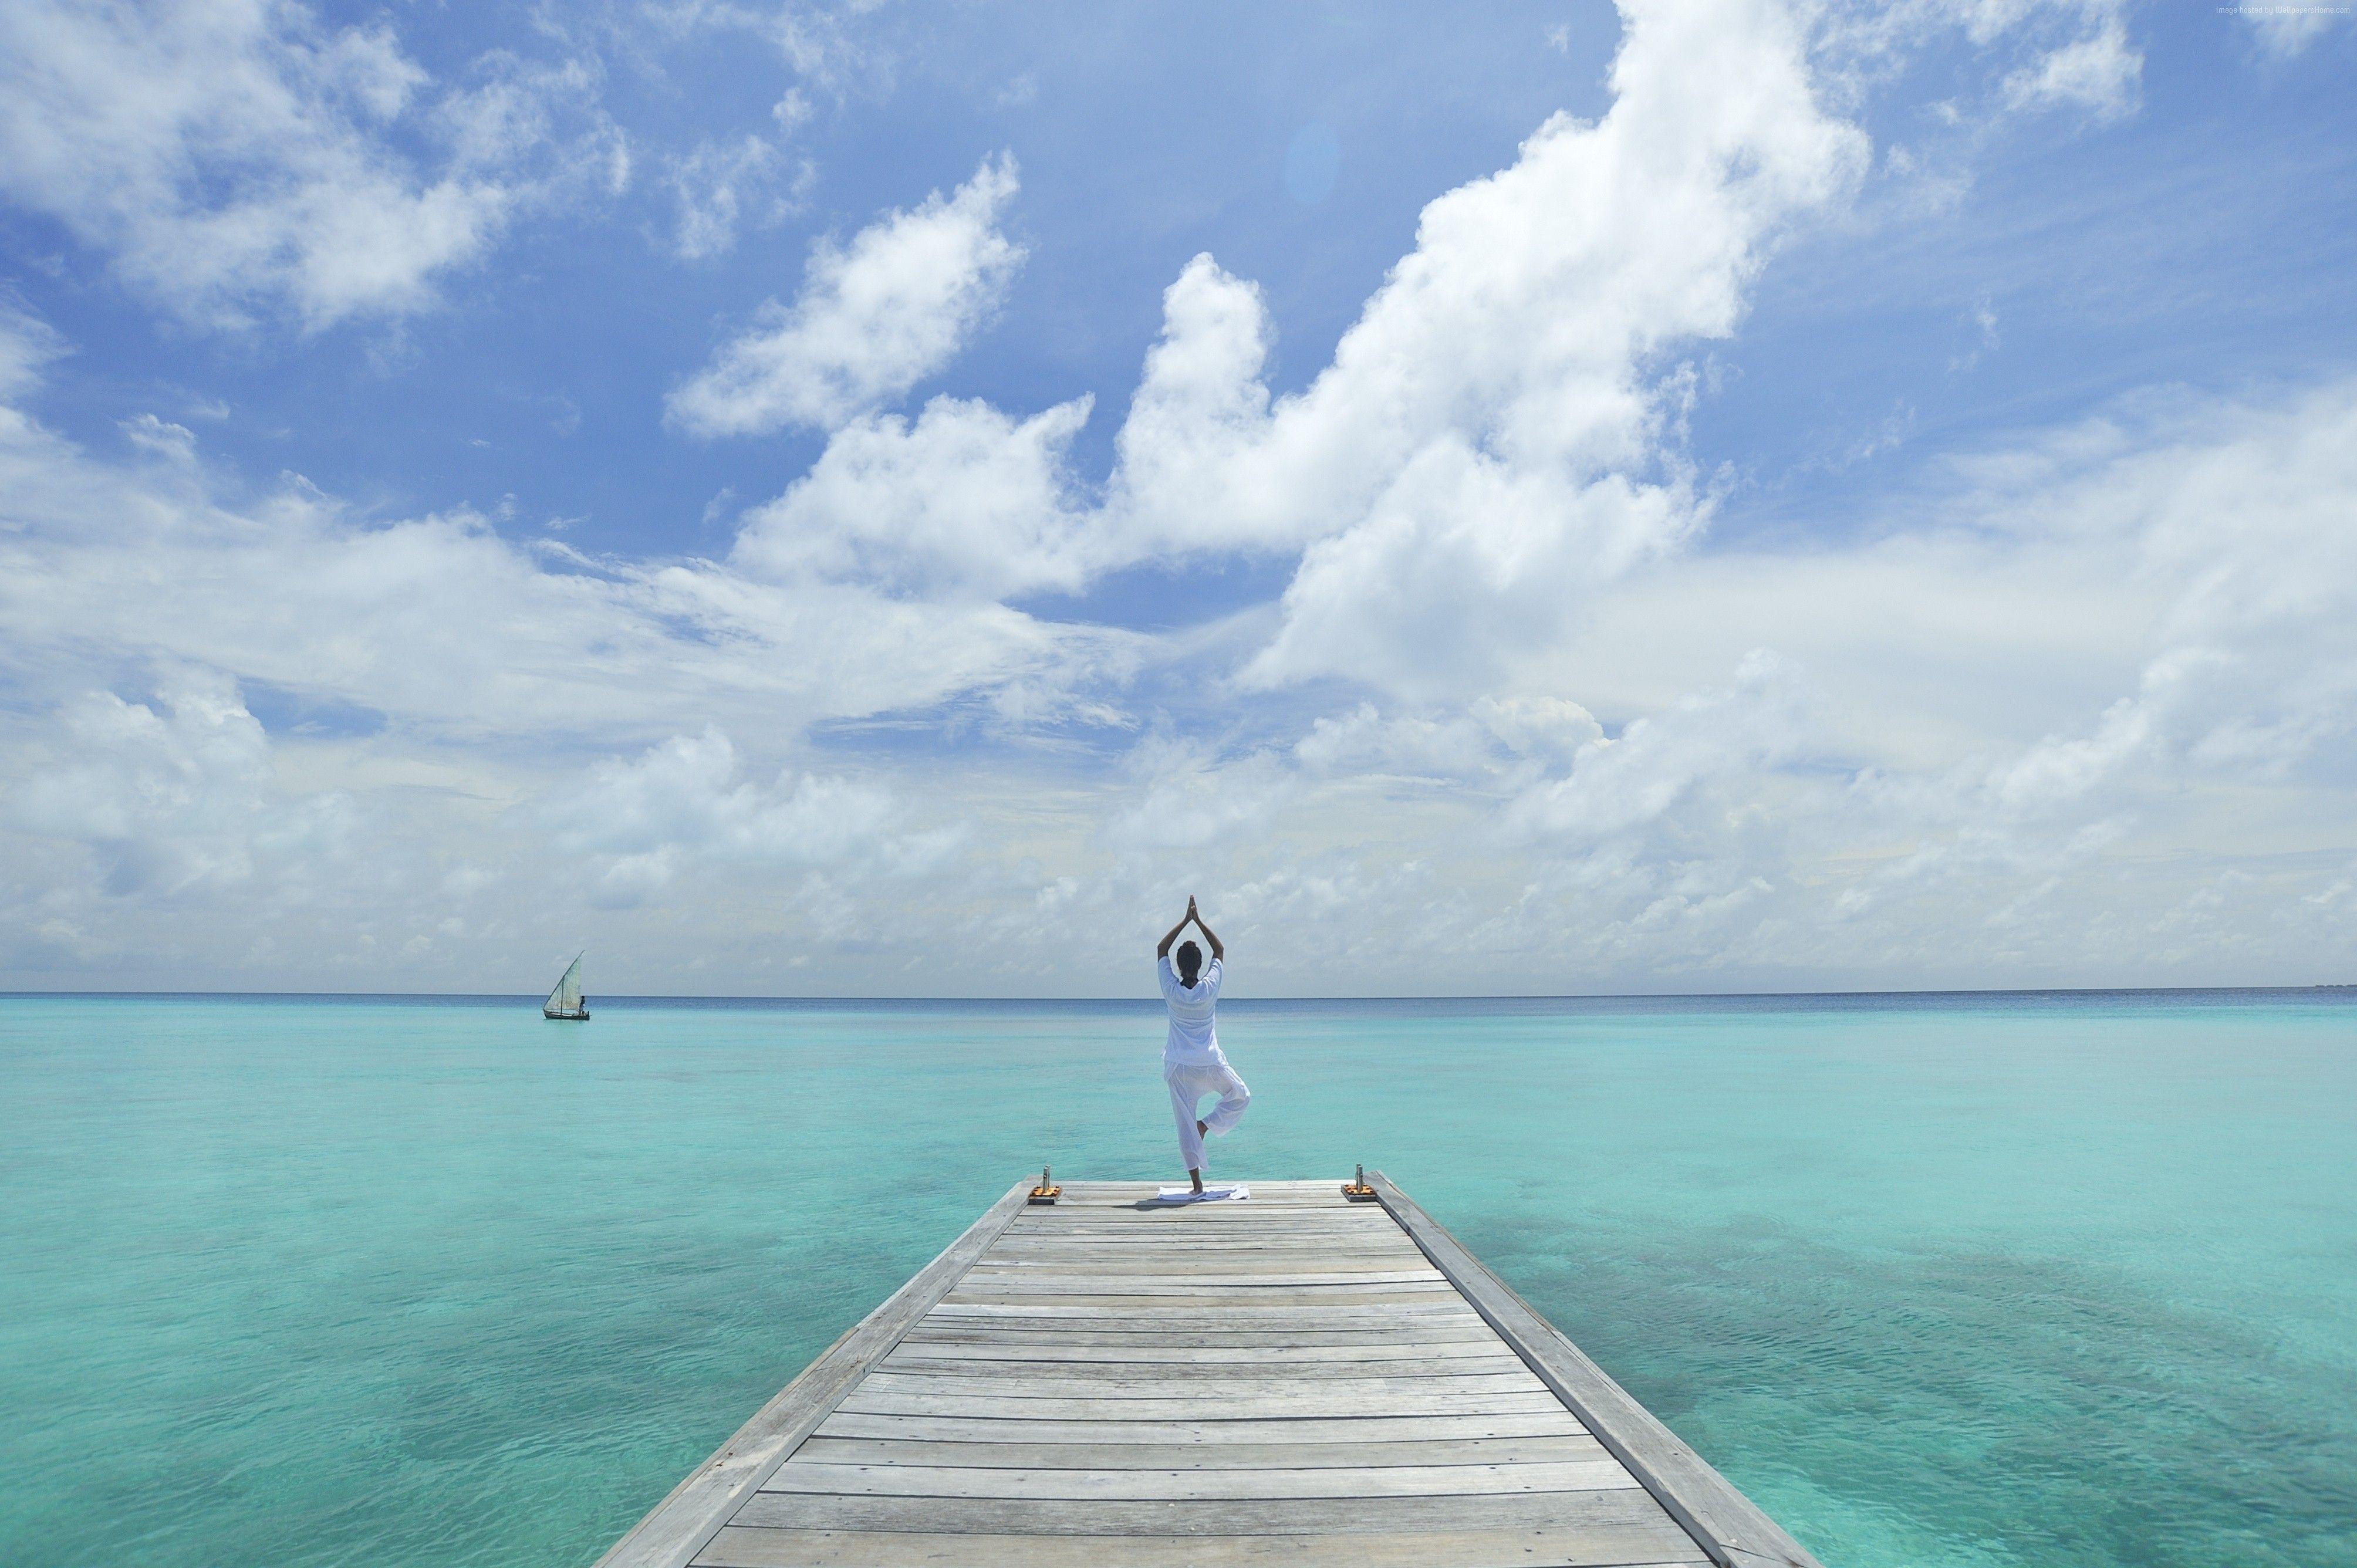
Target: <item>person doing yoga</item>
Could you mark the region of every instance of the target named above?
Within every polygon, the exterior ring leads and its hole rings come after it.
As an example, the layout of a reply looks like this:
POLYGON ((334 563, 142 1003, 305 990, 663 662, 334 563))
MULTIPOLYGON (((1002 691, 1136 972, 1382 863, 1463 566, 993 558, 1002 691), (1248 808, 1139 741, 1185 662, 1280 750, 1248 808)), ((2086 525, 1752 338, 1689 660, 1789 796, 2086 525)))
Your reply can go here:
POLYGON ((1226 1060, 1216 1037, 1215 1013, 1223 973, 1224 944, 1205 923, 1191 896, 1185 915, 1160 941, 1157 951, 1159 989, 1168 1005, 1168 1024, 1163 1059, 1164 1077, 1169 1090, 1183 1162, 1188 1168, 1193 1192, 1203 1192, 1204 1137, 1227 1132, 1241 1119, 1250 1101, 1249 1090, 1226 1060), (1192 940, 1178 946, 1174 968, 1171 947, 1192 921, 1211 950, 1209 967, 1204 968, 1201 950, 1192 940), (1220 1101, 1208 1117, 1198 1119, 1199 1103, 1207 1094, 1217 1094, 1220 1101))

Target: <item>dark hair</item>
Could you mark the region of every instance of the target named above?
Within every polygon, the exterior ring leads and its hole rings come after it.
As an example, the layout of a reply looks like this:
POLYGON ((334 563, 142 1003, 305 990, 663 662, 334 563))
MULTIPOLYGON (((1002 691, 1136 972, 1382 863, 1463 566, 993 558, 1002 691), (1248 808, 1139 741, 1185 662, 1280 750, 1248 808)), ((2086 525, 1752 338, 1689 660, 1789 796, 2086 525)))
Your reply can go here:
POLYGON ((1200 971, 1201 961, 1200 949, 1191 940, 1181 944, 1177 950, 1178 968, 1182 976, 1191 976, 1200 971))

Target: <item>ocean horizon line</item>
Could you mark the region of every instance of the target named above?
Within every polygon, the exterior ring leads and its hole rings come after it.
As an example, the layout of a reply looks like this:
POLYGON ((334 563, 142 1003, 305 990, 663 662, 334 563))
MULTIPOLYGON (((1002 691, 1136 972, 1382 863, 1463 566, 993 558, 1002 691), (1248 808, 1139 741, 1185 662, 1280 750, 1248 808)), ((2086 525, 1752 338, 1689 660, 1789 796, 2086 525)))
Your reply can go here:
MULTIPOLYGON (((1949 1001, 1964 999, 2107 999, 2347 995, 2357 1001, 2357 983, 2319 982, 2266 985, 1977 987, 1704 992, 1332 993, 1223 998, 1225 1006, 1393 1004, 1696 1004, 1949 1001)), ((1157 996, 1110 995, 790 994, 612 993, 592 994, 594 1005, 623 1008, 673 1005, 763 1007, 838 1006, 1020 1007, 1159 1007, 1157 996)), ((145 989, 0 989, 0 1000, 139 1000, 356 1002, 412 1004, 539 1004, 541 993, 145 989)))

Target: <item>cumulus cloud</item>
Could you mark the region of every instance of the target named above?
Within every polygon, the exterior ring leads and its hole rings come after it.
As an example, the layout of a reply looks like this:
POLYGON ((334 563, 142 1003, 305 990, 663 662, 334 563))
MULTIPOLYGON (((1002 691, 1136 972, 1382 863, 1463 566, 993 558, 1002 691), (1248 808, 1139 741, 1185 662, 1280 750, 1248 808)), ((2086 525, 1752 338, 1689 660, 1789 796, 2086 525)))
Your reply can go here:
POLYGON ((105 692, 87 693, 66 704, 37 741, 7 801, 15 827, 27 834, 75 843, 87 851, 106 893, 118 897, 147 893, 168 896, 243 883, 255 876, 257 860, 298 860, 314 866, 342 850, 350 804, 339 792, 292 798, 277 783, 263 728, 246 709, 234 682, 215 671, 178 670, 163 680, 153 706, 105 692))
MULTIPOLYGON (((2357 561, 2344 521, 2357 488, 2357 386, 2244 404, 2146 400, 1928 469, 1898 509, 1863 505, 1806 542, 1712 538, 1720 493, 1682 456, 1693 351, 1738 331, 1752 283, 1790 231, 1841 209, 1865 162, 1823 16, 1735 0, 1718 11, 1632 4, 1603 117, 1546 121, 1501 170, 1431 202, 1405 256, 1306 387, 1273 392, 1268 298, 1206 254, 1179 269, 1101 478, 1076 471, 1090 398, 1024 412, 950 395, 899 408, 995 309, 1021 252, 1002 231, 1012 163, 814 252, 803 287, 673 396, 672 418, 699 435, 812 426, 828 436, 809 471, 743 514, 726 558, 625 561, 513 542, 468 510, 382 521, 292 478, 257 492, 217 477, 184 427, 134 409, 103 456, 0 412, 0 823, 16 880, 0 883, 0 950, 104 955, 167 944, 255 974, 273 911, 239 892, 320 865, 307 897, 376 878, 329 912, 329 972, 480 983, 463 963, 563 961, 586 939, 633 955, 657 988, 807 989, 788 955, 822 955, 831 990, 1099 991, 1131 971, 1161 908, 1202 893, 1257 988, 1317 992, 2306 978, 2357 940, 2351 848, 2313 825, 2357 816, 2357 561), (1242 563, 1287 585, 1213 623, 1159 637, 1108 626, 1131 607, 1087 596, 1123 569, 1242 563), (350 736, 264 733, 233 682, 371 718, 350 736), (221 671, 143 696, 124 668, 221 671), (282 845, 262 826, 307 813, 329 826, 282 845)), ((2133 48, 2107 4, 1891 7, 1889 28, 1996 44, 1978 81, 2023 113, 2134 102, 2133 48)), ((63 346, 25 319, 0 319, 0 381, 23 395, 63 346)), ((431 84, 353 66, 346 114, 414 114, 431 84)), ((488 100, 451 144, 490 149, 537 135, 488 100)))
POLYGON ((1558 115, 1531 138, 1512 167, 1434 201, 1420 220, 1417 248, 1395 268, 1309 392, 1276 410, 1271 435, 1286 467, 1343 496, 1351 511, 1329 520, 1286 595, 1284 628, 1253 670, 1264 681, 1336 673, 1401 686, 1487 675, 1501 647, 1544 641, 1568 597, 1677 542, 1700 523, 1705 505, 1663 438, 1684 382, 1659 375, 1658 357, 1674 345, 1731 333, 1749 282, 1785 225, 1837 198, 1862 166, 1864 139, 1817 102, 1799 32, 1773 7, 1738 6, 1709 16, 1685 7, 1633 7, 1611 77, 1614 107, 1593 125, 1558 115))
POLYGON ((1594 716, 1574 701, 1550 696, 1481 697, 1462 711, 1384 713, 1366 700, 1348 713, 1317 717, 1293 748, 1294 758, 1311 774, 1331 776, 1382 776, 1447 780, 1511 776, 1525 768, 1566 761, 1603 737, 1594 716))
POLYGON ((810 472, 779 499, 748 514, 731 562, 765 578, 814 576, 877 584, 898 593, 929 598, 1001 597, 1045 589, 1076 590, 1085 578, 1088 519, 1068 498, 1067 448, 1088 417, 1091 401, 1083 397, 1019 422, 980 402, 936 398, 913 423, 896 415, 867 416, 837 432, 810 472))
POLYGON ((2357 556, 2335 518, 2357 493, 2357 388, 2341 385, 2278 405, 2181 404, 2134 409, 1960 461, 1930 514, 1839 547, 1665 558, 1598 599, 1610 633, 1472 702, 1363 699, 1310 719, 1289 748, 1148 742, 1133 754, 1105 810, 1106 907, 1085 879, 1057 894, 1059 918, 1117 918, 1129 900, 1218 885, 1238 908, 1231 938, 1312 989, 1380 983, 1388 930, 1465 988, 2018 983, 2287 979, 2333 971, 2335 945, 2352 932, 2344 845, 2313 827, 2346 816, 2357 766, 2357 556), (1310 887, 1359 887, 1346 919, 1320 914, 1310 887), (1257 898, 1284 884, 1284 918, 1257 898), (1600 725, 1581 698, 1626 715, 1600 725))
MULTIPOLYGON (((1711 12, 1635 5, 1613 73, 1614 108, 1595 124, 1556 115, 1530 138, 1511 167, 1437 199, 1422 215, 1416 242, 1343 338, 1329 366, 1300 394, 1273 401, 1263 379, 1272 332, 1259 291, 1200 255, 1166 292, 1164 326, 1117 438, 1117 460, 1094 518, 1076 525, 1067 486, 1032 482, 1029 521, 996 514, 987 538, 1013 544, 1004 591, 1060 587, 1143 560, 1215 553, 1302 553, 1275 637, 1247 673, 1264 685, 1330 674, 1425 694, 1489 679, 1501 650, 1548 638, 1568 596, 1684 540, 1707 515, 1707 497, 1683 469, 1669 436, 1686 389, 1665 351, 1734 330, 1747 285, 1783 228, 1846 190, 1863 161, 1863 138, 1816 102, 1801 32, 1776 6, 1746 4, 1711 12)), ((674 416, 705 430, 823 422, 858 401, 829 391, 797 403, 777 390, 772 366, 793 366, 790 387, 828 386, 803 365, 802 315, 834 320, 834 306, 796 306, 737 372, 710 372, 674 401, 674 416), (707 389, 741 384, 759 392, 702 405, 707 389)), ((893 454, 864 432, 854 443, 872 480, 892 461, 904 494, 942 476, 921 444, 903 440, 893 454)), ((915 553, 938 556, 928 521, 949 504, 893 509, 915 553)), ((1036 440, 1007 446, 998 466, 1039 474, 1036 440)), ((897 526, 885 521, 866 547, 884 556, 897 526)), ((905 214, 869 232, 898 232, 905 214)))
POLYGON ((355 316, 399 314, 430 303, 437 277, 482 255, 548 171, 525 172, 519 161, 546 145, 554 103, 580 99, 589 85, 578 70, 534 73, 506 60, 489 61, 481 86, 440 95, 385 24, 329 29, 303 6, 249 0, 186 0, 139 10, 32 1, 0 10, 0 193, 58 220, 83 243, 107 252, 125 284, 190 320, 224 326, 283 304, 310 329, 355 316), (416 121, 428 99, 452 154, 436 170, 397 149, 393 128, 416 121))
MULTIPOLYGON (((1786 227, 1839 198, 1863 165, 1864 139, 1816 101, 1803 32, 1778 6, 1742 3, 1719 11, 1635 5, 1613 71, 1614 108, 1594 124, 1557 114, 1526 141, 1512 166, 1436 199, 1422 214, 1416 240, 1306 391, 1273 400, 1263 379, 1273 332, 1258 289, 1198 255, 1165 293, 1163 334, 1148 353, 1100 503, 1085 507, 1059 467, 1073 403, 1030 420, 938 402, 914 426, 877 420, 839 434, 814 472, 761 515, 759 554, 857 561, 892 581, 963 567, 983 592, 1071 591, 1106 572, 1146 561, 1227 553, 1299 557, 1274 638, 1244 673, 1263 686, 1332 675, 1422 696, 1480 689, 1505 656, 1554 639, 1571 598, 1685 541, 1708 516, 1709 496, 1684 468, 1674 438, 1690 381, 1664 354, 1734 330, 1748 284, 1786 227)), ((855 292, 833 280, 858 259, 899 254, 904 231, 948 225, 965 269, 994 208, 979 194, 990 166, 955 200, 891 217, 820 263, 802 302, 738 344, 673 401, 673 418, 705 432, 840 421, 885 392, 825 360, 935 364, 891 332, 855 353, 812 349, 866 315, 843 303, 855 292)))
POLYGON ((943 703, 1014 681, 1069 691, 1119 660, 1135 639, 1113 629, 1050 626, 986 599, 942 606, 897 598, 868 585, 812 578, 766 579, 705 559, 600 562, 545 542, 536 549, 504 538, 485 516, 463 510, 391 521, 369 520, 292 475, 259 496, 221 497, 184 428, 148 416, 127 426, 142 460, 110 464, 11 410, 0 424, 0 671, 22 691, 55 699, 76 679, 105 684, 113 661, 135 657, 215 668, 384 715, 423 736, 651 736, 687 722, 802 724, 943 703))
POLYGON ((1005 155, 984 162, 971 179, 946 196, 937 191, 916 208, 889 212, 841 246, 823 241, 812 251, 801 292, 791 306, 770 302, 749 328, 721 347, 705 370, 672 393, 667 415, 678 426, 701 435, 762 434, 793 425, 830 428, 899 396, 942 369, 997 306, 1025 252, 997 226, 1018 187, 1015 161, 1005 155))
MULTIPOLYGON (((1145 912, 1202 893, 1266 990, 1520 989, 2296 978, 2357 933, 2347 850, 2286 829, 2344 817, 2357 776, 2357 559, 2338 520, 2357 490, 2357 387, 2268 406, 2190 405, 2136 411, 1989 451, 1898 532, 1779 553, 1668 557, 1608 587, 1597 605, 1609 624, 1624 596, 1670 618, 1652 634, 1679 659, 1574 657, 1469 700, 1376 697, 1233 712, 1240 736, 1152 734, 1102 769, 1033 750, 966 765, 819 762, 764 698, 732 707, 707 680, 661 688, 687 723, 639 705, 643 672, 587 639, 556 646, 587 666, 565 725, 582 736, 651 731, 587 767, 527 738, 489 745, 469 714, 409 703, 381 740, 270 746, 219 685, 159 698, 67 695, 40 726, 11 726, 5 830, 24 881, 0 918, 12 941, 212 943, 176 905, 239 912, 238 894, 312 864, 394 868, 329 922, 350 940, 330 973, 382 974, 393 948, 416 975, 499 953, 558 963, 592 930, 691 987, 707 957, 742 986, 801 987, 777 953, 839 942, 831 984, 891 990, 909 953, 943 953, 919 989, 1096 989, 1153 936, 1145 912), (324 791, 351 790, 343 854, 264 843, 259 827, 324 791)), ((521 660, 532 679, 495 710, 525 738, 559 693, 519 641, 473 669, 521 660)), ((345 651, 322 616, 303 641, 313 672, 274 677, 304 692, 343 689, 345 651)), ((414 660, 468 637, 433 618, 363 630, 414 660)), ((139 639, 110 622, 107 642, 135 650, 179 635, 152 602, 139 639)), ((487 630, 510 637, 481 601, 461 602, 487 630)), ((256 915, 210 921, 249 941, 256 915)), ((50 661, 73 642, 50 631, 35 647, 50 661)), ((690 658, 703 630, 655 656, 690 658)))
POLYGON ((674 736, 631 758, 597 763, 579 786, 554 801, 550 812, 558 850, 590 871, 592 900, 606 908, 629 908, 666 888, 683 865, 864 871, 923 869, 939 859, 954 834, 895 832, 896 808, 888 790, 846 779, 788 771, 765 786, 748 777, 730 739, 716 727, 696 735, 674 736))
POLYGON ((1738 668, 1732 690, 1693 694, 1663 712, 1633 722, 1618 738, 1598 736, 1578 750, 1563 774, 1533 787, 1513 800, 1505 817, 1510 832, 1588 845, 1651 828, 1707 785, 1733 779, 1750 779, 1787 759, 1801 735, 1792 673, 1773 655, 1754 652, 1738 668))

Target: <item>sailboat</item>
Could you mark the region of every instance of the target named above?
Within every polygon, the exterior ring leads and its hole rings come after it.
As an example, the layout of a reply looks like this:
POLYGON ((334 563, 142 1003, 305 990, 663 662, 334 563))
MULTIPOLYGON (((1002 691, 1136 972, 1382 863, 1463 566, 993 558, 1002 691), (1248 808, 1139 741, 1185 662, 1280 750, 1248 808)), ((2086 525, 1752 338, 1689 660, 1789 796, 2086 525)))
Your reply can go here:
POLYGON ((544 1018, 552 1020, 587 1021, 590 1016, 581 984, 581 969, 586 952, 576 957, 544 1003, 544 1018))

